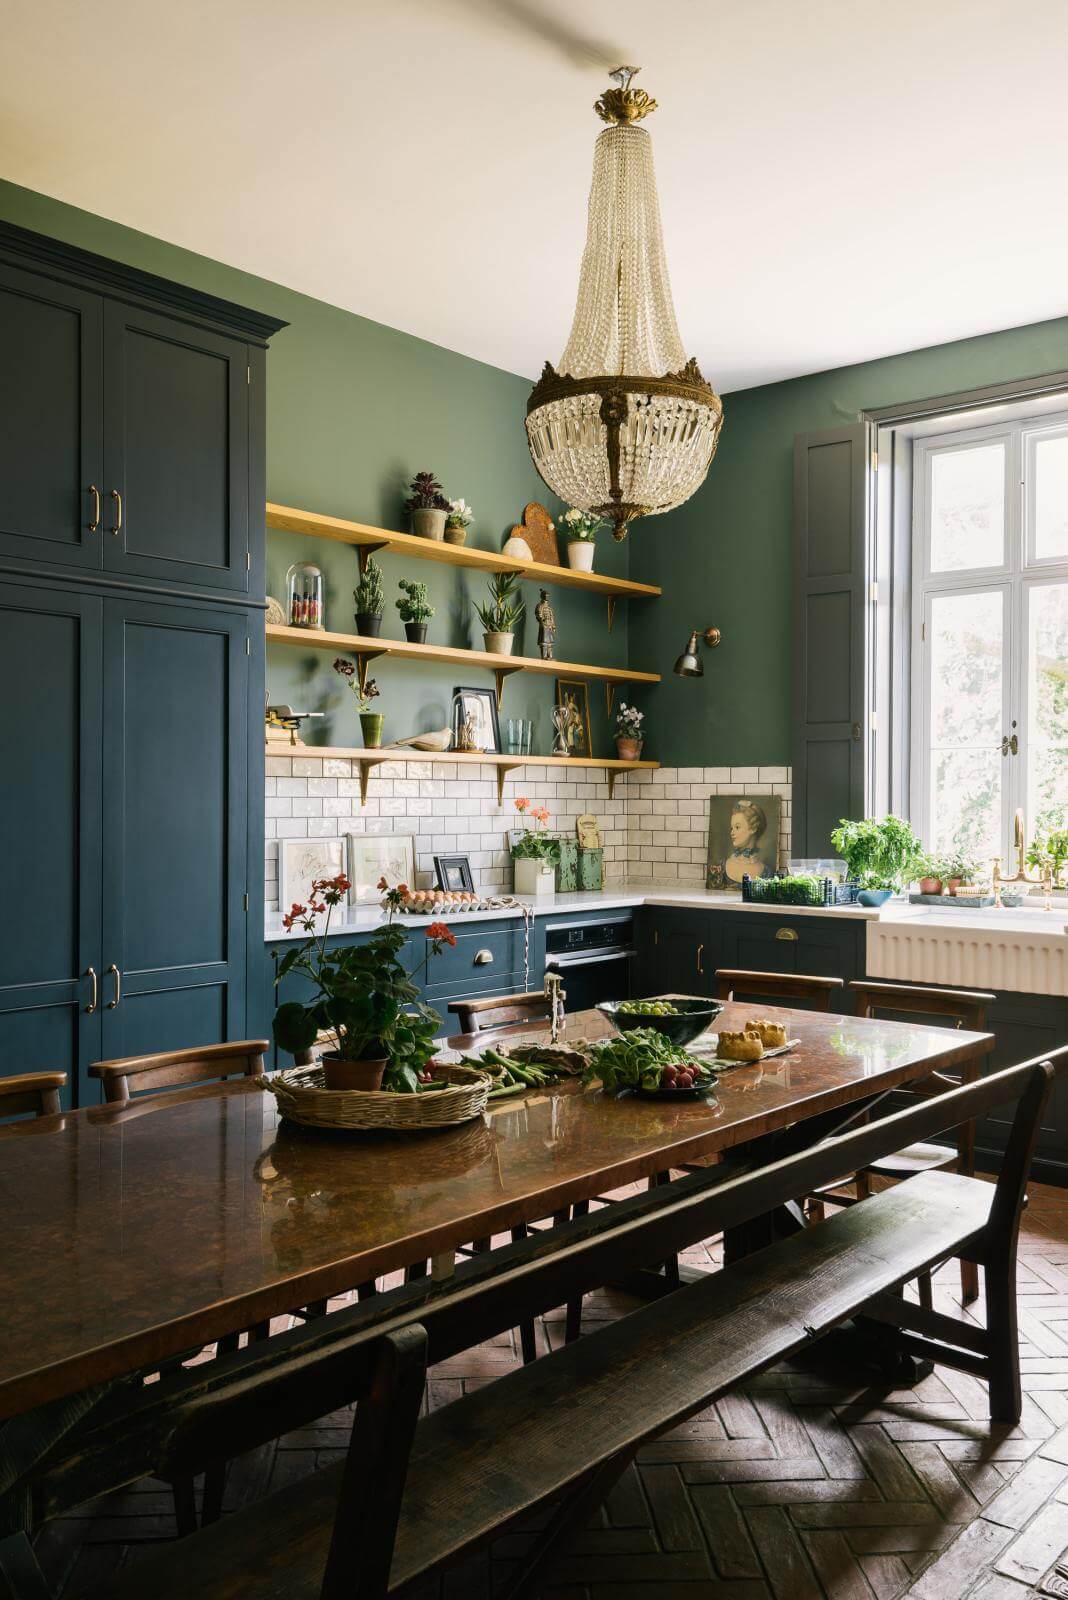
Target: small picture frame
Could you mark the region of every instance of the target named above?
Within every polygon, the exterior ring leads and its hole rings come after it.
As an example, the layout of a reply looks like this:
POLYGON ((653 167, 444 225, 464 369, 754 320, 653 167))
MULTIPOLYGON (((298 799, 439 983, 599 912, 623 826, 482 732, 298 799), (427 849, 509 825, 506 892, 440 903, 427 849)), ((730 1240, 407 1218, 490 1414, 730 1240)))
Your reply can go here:
POLYGON ((469 857, 465 855, 435 855, 433 859, 437 887, 447 892, 474 892, 474 881, 469 857))
POLYGON ((568 733, 569 755, 588 758, 592 756, 592 744, 588 684, 583 680, 556 678, 556 705, 573 704, 579 715, 579 725, 571 728, 568 733))
POLYGON ((415 882, 414 837, 410 834, 348 834, 350 891, 349 898, 351 904, 367 904, 380 902, 382 891, 377 885, 384 877, 391 888, 403 883, 412 888, 415 882))
POLYGON ((454 689, 452 743, 454 751, 461 749, 460 731, 463 724, 468 718, 473 718, 474 743, 477 749, 495 754, 502 753, 500 726, 496 695, 493 689, 459 686, 454 689))
POLYGON ((279 907, 284 914, 295 904, 306 904, 311 896, 311 885, 316 880, 333 878, 346 872, 346 841, 342 838, 286 838, 278 841, 279 907))

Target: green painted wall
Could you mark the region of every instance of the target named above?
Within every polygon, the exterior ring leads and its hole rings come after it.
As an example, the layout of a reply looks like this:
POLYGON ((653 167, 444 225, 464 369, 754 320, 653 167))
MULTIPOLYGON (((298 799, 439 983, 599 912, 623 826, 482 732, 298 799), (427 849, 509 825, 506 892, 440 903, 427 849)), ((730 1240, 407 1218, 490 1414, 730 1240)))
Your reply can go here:
MULTIPOLYGON (((496 549, 528 500, 554 504, 528 458, 523 425, 528 381, 30 191, 0 181, 0 218, 286 319, 291 325, 275 338, 268 359, 267 484, 271 500, 399 529, 406 481, 418 469, 433 468, 452 497, 464 497, 477 511, 469 542, 496 549)), ((268 683, 273 699, 328 714, 311 741, 345 746, 361 743, 352 699, 330 668, 331 654, 275 646, 268 649, 268 683)), ((492 675, 390 663, 377 672, 388 739, 447 724, 454 682, 492 685, 492 675)), ((382 562, 390 604, 383 632, 402 639, 404 631, 392 602, 400 575, 425 579, 437 610, 429 636, 436 642, 481 648, 480 624, 470 602, 485 591, 485 579, 425 562, 409 573, 396 557, 382 562)), ((327 628, 353 632, 352 590, 357 575, 355 554, 347 548, 270 531, 268 535, 268 591, 284 599, 286 569, 294 559, 316 559, 327 579, 327 628)), ((607 634, 605 601, 556 588, 550 594, 558 621, 557 656, 563 660, 620 664, 627 660, 627 606, 619 607, 613 633, 607 634)), ((515 674, 507 680, 502 714, 535 718, 534 749, 547 752, 551 742, 552 679, 515 674)), ((536 656, 535 585, 523 585, 528 611, 517 649, 536 656)), ((602 695, 591 694, 595 750, 611 752, 602 695)), ((627 552, 606 539, 598 546, 601 570, 625 575, 627 552)))
POLYGON ((787 764, 791 758, 791 548, 793 439, 795 434, 854 422, 862 411, 1068 369, 1068 317, 727 395, 719 450, 703 488, 683 507, 666 517, 636 524, 630 536, 632 577, 662 585, 664 598, 631 618, 631 648, 636 661, 658 663, 666 681, 645 696, 650 725, 649 752, 669 764, 734 765, 787 764), (669 670, 692 626, 720 625, 725 639, 715 652, 704 650, 705 676, 700 680, 674 679, 669 670))

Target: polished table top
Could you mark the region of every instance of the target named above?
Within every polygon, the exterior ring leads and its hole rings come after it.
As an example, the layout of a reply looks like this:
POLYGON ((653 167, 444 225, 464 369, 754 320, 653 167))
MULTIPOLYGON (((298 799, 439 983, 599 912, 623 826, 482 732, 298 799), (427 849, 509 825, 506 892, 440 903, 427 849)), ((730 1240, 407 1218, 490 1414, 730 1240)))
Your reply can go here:
MULTIPOLYGON (((740 1027, 754 1011, 783 1020, 798 1049, 758 1065, 730 1070, 708 1098, 671 1102, 612 1096, 572 1083, 493 1104, 482 1121, 425 1133, 334 1133, 282 1125, 274 1098, 255 1080, 236 1080, 0 1127, 0 1273, 5 1288, 0 1356, 0 1417, 122 1373, 475 1239, 688 1160, 695 1159, 990 1050, 991 1035, 738 1003, 722 1012, 723 1027, 740 1027)), ((569 1017, 568 1039, 597 1037, 613 1030, 597 1012, 569 1017)), ((544 1036, 545 1026, 508 1030, 520 1037, 544 1036)))

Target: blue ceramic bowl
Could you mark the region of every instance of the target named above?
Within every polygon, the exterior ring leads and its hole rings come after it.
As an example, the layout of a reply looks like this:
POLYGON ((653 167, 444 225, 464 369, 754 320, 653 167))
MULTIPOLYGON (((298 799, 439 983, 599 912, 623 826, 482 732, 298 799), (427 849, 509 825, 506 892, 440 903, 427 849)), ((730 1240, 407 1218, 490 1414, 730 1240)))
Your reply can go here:
POLYGON ((599 1004, 597 1008, 620 1032, 641 1028, 651 1028, 663 1034, 676 1046, 683 1047, 690 1043, 709 1027, 724 1007, 722 1002, 704 997, 680 997, 670 996, 671 1003, 677 1008, 676 1014, 660 1014, 629 1010, 620 1012, 621 1001, 610 1001, 599 1004))
POLYGON ((857 895, 857 901, 860 905, 871 908, 880 906, 890 899, 893 893, 892 889, 861 889, 857 895))

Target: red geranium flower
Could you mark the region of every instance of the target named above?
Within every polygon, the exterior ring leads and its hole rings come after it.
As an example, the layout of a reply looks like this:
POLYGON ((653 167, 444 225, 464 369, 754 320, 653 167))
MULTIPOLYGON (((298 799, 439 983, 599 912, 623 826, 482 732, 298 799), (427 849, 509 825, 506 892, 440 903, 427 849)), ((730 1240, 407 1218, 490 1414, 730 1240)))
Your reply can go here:
POLYGON ((436 954, 445 943, 453 948, 456 944, 456 938, 450 929, 445 923, 438 921, 429 925, 426 931, 426 938, 436 946, 436 954))

